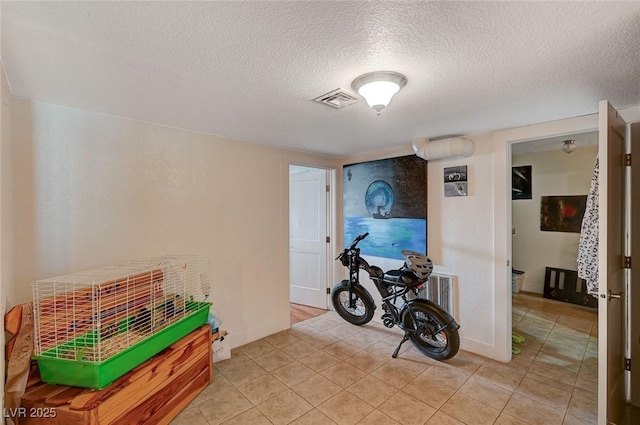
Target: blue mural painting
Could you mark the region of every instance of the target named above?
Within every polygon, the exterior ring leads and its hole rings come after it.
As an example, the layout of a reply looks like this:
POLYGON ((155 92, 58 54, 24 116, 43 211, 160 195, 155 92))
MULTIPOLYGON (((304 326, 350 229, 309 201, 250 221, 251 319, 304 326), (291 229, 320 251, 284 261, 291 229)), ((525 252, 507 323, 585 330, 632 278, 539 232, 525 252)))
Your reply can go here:
POLYGON ((344 236, 345 245, 362 233, 369 232, 369 236, 358 244, 363 255, 369 255, 381 257, 402 259, 401 250, 406 249, 426 253, 426 219, 396 219, 384 220, 362 217, 345 217, 344 236))
POLYGON ((427 202, 426 161, 414 156, 407 156, 344 166, 343 170, 344 244, 350 243, 356 236, 368 231, 370 236, 359 244, 362 254, 390 258, 402 259, 400 251, 406 249, 427 253, 426 202, 427 202))

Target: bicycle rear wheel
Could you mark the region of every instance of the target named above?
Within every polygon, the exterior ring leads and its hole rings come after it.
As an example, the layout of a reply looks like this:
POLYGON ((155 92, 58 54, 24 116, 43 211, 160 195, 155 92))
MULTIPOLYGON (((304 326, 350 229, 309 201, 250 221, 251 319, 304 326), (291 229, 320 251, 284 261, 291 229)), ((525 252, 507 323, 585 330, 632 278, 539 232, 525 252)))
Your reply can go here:
POLYGON ((408 332, 408 337, 417 349, 427 356, 437 360, 444 360, 449 359, 456 355, 459 349, 460 339, 457 329, 453 328, 444 318, 443 314, 430 305, 421 303, 416 303, 409 306, 403 311, 402 318, 403 325, 408 332))

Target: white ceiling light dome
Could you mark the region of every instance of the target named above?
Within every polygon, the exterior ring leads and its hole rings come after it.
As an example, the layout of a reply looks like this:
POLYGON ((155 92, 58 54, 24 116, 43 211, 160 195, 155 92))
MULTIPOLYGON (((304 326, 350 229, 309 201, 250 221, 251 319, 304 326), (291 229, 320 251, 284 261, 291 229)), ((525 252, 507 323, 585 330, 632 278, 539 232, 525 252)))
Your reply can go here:
POLYGON ((576 139, 569 139, 562 141, 563 145, 562 149, 564 152, 569 154, 573 152, 576 147, 575 140, 576 139))
POLYGON ((365 74, 360 76, 353 81, 352 88, 360 94, 367 101, 368 105, 372 108, 380 115, 380 111, 388 105, 392 98, 407 82, 407 78, 403 75, 399 73, 390 71, 379 71, 365 74))

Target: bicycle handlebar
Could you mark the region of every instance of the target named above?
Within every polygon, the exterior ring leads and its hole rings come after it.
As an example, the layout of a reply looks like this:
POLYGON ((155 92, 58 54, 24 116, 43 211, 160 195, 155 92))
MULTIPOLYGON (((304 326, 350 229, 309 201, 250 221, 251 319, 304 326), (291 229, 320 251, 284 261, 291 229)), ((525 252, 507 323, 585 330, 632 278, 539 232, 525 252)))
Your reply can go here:
POLYGON ((365 233, 356 237, 353 241, 351 245, 343 250, 343 252, 335 259, 337 260, 346 255, 348 251, 354 250, 357 244, 362 240, 366 238, 369 234, 368 232, 365 233))
POLYGON ((363 234, 356 237, 349 248, 350 249, 354 249, 359 242, 367 237, 370 234, 367 232, 363 234))

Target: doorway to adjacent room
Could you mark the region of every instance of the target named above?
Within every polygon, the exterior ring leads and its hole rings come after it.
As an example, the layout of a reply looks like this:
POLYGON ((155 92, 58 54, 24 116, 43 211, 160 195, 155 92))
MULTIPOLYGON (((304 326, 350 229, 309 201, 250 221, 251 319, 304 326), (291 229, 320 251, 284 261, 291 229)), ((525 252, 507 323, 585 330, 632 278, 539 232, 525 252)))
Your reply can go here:
POLYGON ((331 190, 332 170, 296 165, 289 165, 289 227, 290 249, 290 299, 292 312, 311 311, 310 309, 296 308, 293 304, 323 310, 327 310, 327 290, 330 286, 329 282, 330 270, 330 239, 332 223, 331 212, 331 190))

